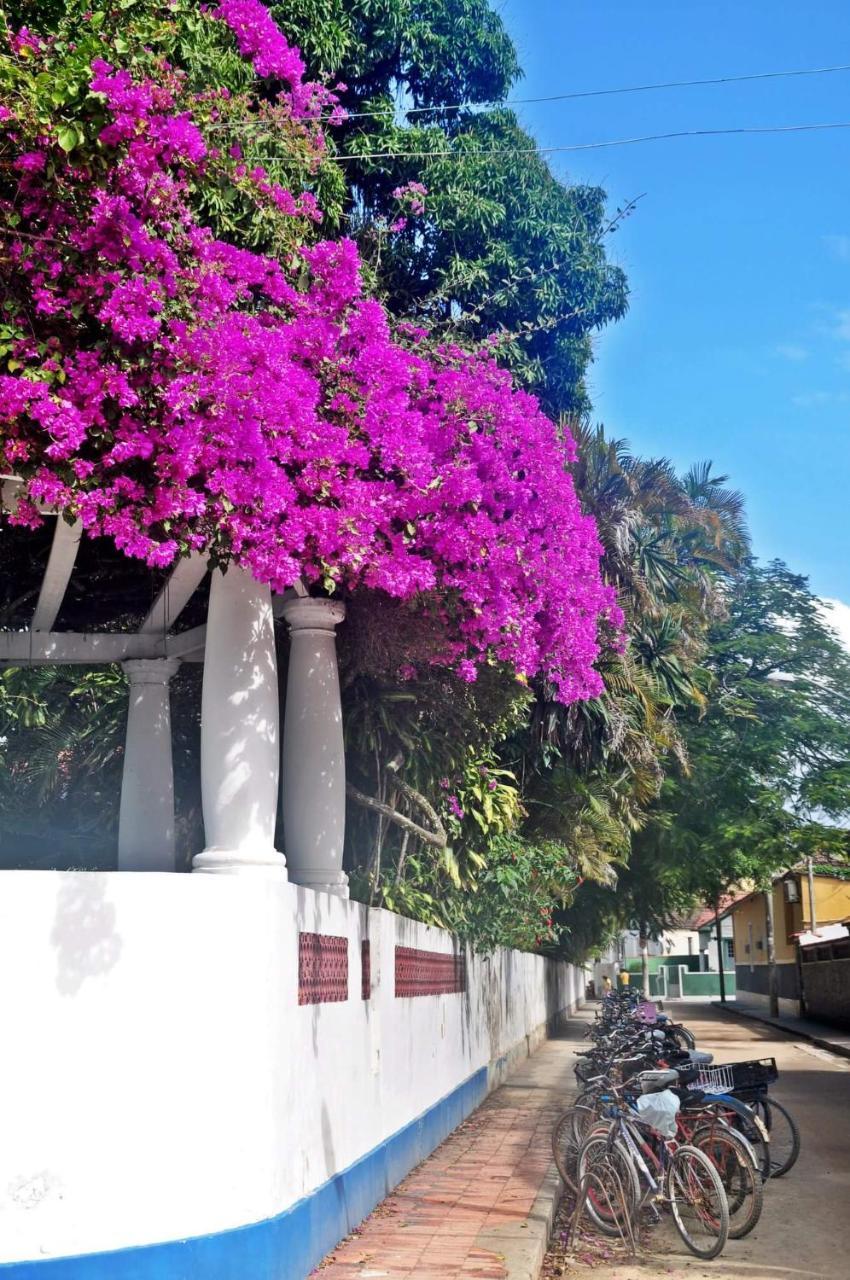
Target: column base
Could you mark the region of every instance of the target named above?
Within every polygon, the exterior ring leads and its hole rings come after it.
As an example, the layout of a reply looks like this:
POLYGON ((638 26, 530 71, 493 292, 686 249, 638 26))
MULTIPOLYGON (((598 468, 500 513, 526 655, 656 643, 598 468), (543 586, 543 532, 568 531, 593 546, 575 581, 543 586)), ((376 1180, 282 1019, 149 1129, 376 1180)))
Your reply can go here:
POLYGON ((349 899, 349 887, 348 876, 343 872, 333 873, 328 879, 328 873, 320 871, 312 872, 307 871, 301 872, 293 870, 290 878, 292 883, 300 887, 308 888, 316 892, 322 892, 345 899, 349 899))
POLYGON ((256 850, 211 848, 204 850, 193 858, 192 871, 200 873, 231 875, 250 875, 285 881, 289 880, 284 855, 273 848, 256 850))

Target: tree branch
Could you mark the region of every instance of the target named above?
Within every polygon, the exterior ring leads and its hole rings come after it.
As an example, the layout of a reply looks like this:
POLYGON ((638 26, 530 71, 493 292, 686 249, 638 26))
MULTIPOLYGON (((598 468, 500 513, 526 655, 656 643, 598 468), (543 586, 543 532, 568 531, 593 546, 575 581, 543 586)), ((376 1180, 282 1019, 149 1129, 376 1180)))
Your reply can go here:
POLYGON ((444 849, 448 842, 447 833, 435 810, 424 797, 399 779, 395 779, 394 783, 408 798, 421 807, 433 824, 435 829, 429 830, 382 802, 361 792, 350 783, 346 783, 346 793, 357 803, 381 815, 429 844, 444 849))

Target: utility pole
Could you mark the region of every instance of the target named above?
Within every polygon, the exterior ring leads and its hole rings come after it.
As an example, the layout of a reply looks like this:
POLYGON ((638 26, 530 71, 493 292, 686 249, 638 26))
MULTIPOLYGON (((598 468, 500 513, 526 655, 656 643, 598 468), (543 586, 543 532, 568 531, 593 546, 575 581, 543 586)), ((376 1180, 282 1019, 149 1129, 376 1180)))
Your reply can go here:
POLYGON ((726 995, 723 952, 722 945, 722 929, 720 913, 720 900, 718 896, 715 902, 715 916, 717 949, 718 953, 720 997, 721 1003, 726 1004, 726 995))
POLYGON ((773 900, 773 888, 772 883, 764 893, 766 925, 766 942, 768 966, 768 980, 769 1008, 770 1016, 775 1018, 779 1016, 778 993, 778 974, 776 965, 773 900))
POLYGON ((642 921, 639 931, 639 943, 641 958, 642 996, 648 1002, 650 998, 650 987, 648 953, 648 924, 642 921))
POLYGON ((810 856, 807 861, 808 886, 809 890, 810 908, 810 931, 812 934, 816 933, 817 927, 815 896, 813 865, 813 860, 810 856))

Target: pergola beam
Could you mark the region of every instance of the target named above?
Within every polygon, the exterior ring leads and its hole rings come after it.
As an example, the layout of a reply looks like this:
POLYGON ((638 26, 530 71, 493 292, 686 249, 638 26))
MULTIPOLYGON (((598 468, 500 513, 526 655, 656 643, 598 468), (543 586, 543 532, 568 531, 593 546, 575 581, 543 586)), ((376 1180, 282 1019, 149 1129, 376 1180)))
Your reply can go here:
POLYGON ((59 613, 73 570, 79 548, 82 529, 81 523, 77 520, 70 524, 60 515, 57 521, 50 553, 31 626, 33 632, 50 632, 59 613))
POLYGON ((22 481, 15 476, 3 475, 0 478, 0 500, 4 509, 8 512, 13 512, 16 506, 22 481))
POLYGON ((166 635, 202 581, 207 571, 207 559, 205 553, 193 552, 190 556, 181 559, 158 595, 141 625, 140 630, 141 634, 153 634, 166 635))
POLYGON ((165 647, 167 656, 181 659, 188 662, 196 661, 203 662, 207 628, 205 624, 196 627, 176 635, 168 636, 165 642, 165 647))
POLYGON ((176 636, 165 638, 151 634, 126 633, 22 632, 0 632, 0 665, 10 666, 55 665, 95 665, 124 662, 131 659, 179 657, 189 661, 203 659, 205 627, 201 626, 176 636))

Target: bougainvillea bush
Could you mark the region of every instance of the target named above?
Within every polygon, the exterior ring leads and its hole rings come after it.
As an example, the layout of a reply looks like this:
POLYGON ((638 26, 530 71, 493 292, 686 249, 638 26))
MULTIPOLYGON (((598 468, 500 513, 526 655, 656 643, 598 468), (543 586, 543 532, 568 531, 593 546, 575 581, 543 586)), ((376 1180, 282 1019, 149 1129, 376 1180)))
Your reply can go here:
MULTIPOLYGON (((23 495, 9 520, 37 525, 46 507, 80 519, 88 535, 109 537, 128 555, 162 568, 193 549, 206 551, 214 564, 239 563, 279 591, 301 579, 313 590, 349 594, 362 587, 419 603, 446 636, 442 657, 468 680, 487 659, 507 660, 520 674, 549 678, 563 702, 598 694, 599 624, 618 622, 614 601, 599 577, 596 527, 582 513, 567 469, 574 445, 496 363, 495 348, 434 347, 420 329, 393 330, 381 304, 367 295, 356 245, 345 239, 321 239, 322 214, 315 196, 333 162, 326 135, 340 114, 333 91, 307 81, 302 60, 257 0, 223 0, 218 6, 147 5, 148 35, 144 42, 120 35, 130 2, 109 9, 77 11, 49 39, 25 29, 9 34, 0 67, 3 322, 0 331, 0 470, 23 477, 23 495), (181 13, 246 64, 244 83, 203 87, 181 64, 172 32, 181 13), (252 207, 263 230, 263 251, 220 233, 207 214, 217 206, 252 207), (289 181, 250 159, 253 141, 271 135, 289 181)), ((427 194, 400 191, 400 214, 427 217, 427 194)))

